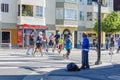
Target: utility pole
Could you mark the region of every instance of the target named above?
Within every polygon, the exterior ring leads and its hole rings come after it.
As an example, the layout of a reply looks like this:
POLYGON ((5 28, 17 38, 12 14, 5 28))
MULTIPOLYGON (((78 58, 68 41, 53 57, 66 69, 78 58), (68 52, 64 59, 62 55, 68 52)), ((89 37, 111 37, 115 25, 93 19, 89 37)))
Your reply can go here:
POLYGON ((96 60, 95 65, 98 65, 102 63, 101 60, 101 10, 102 0, 92 0, 93 2, 97 2, 98 6, 98 47, 97 58, 97 62, 96 60))

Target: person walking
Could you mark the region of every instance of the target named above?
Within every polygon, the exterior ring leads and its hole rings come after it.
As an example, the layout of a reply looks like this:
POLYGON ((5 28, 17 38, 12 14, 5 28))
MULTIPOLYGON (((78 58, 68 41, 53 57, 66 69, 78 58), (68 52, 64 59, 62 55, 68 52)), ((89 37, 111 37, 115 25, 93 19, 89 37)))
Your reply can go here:
POLYGON ((110 39, 110 50, 109 54, 113 54, 114 50, 114 43, 115 45, 114 35, 112 35, 110 39))
POLYGON ((70 37, 70 35, 68 35, 68 36, 65 40, 65 46, 67 53, 65 54, 63 54, 63 58, 69 59, 70 52, 72 47, 72 41, 70 37))
POLYGON ((35 38, 35 31, 33 29, 29 36, 29 45, 26 52, 27 55, 30 55, 29 50, 30 52, 31 47, 32 49, 32 53, 34 50, 35 38))
POLYGON ((117 41, 118 46, 117 53, 119 53, 120 47, 120 37, 117 41))
POLYGON ((109 40, 110 39, 106 38, 106 47, 107 51, 109 47, 109 40))
POLYGON ((35 54, 38 48, 40 50, 41 56, 43 56, 42 49, 43 43, 43 39, 42 32, 39 32, 39 34, 37 38, 36 43, 35 49, 32 55, 35 56, 35 54))
POLYGON ((89 57, 88 59, 89 46, 89 40, 87 36, 87 33, 85 31, 82 35, 83 39, 83 42, 81 43, 82 47, 82 64, 81 69, 89 69, 90 68, 89 65, 89 59, 88 61, 89 57))

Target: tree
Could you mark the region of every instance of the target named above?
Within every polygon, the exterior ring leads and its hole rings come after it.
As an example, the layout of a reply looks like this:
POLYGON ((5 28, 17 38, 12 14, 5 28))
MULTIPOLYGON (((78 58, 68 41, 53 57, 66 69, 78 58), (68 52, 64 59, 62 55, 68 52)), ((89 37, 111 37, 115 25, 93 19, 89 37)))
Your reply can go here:
MULTIPOLYGON (((120 14, 114 11, 113 12, 109 14, 104 18, 103 19, 101 25, 103 33, 104 32, 114 34, 112 33, 119 32, 120 30, 120 14)), ((94 28, 93 28, 97 33, 98 26, 98 22, 96 21, 94 25, 94 28)))

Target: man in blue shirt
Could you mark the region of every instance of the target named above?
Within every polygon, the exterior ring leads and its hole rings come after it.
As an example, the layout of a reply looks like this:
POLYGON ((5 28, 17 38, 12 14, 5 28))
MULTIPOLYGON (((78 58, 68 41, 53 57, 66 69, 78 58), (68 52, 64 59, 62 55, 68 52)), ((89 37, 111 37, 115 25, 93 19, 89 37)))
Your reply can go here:
POLYGON ((89 49, 89 40, 87 36, 87 33, 85 32, 82 34, 83 40, 82 44, 81 42, 82 48, 82 65, 81 69, 89 69, 90 68, 89 65, 88 55, 89 49))

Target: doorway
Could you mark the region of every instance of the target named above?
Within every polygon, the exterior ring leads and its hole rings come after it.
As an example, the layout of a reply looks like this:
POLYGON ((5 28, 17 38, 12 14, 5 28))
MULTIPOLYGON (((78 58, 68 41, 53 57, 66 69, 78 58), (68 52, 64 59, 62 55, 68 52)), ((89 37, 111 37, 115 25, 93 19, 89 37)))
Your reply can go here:
POLYGON ((69 35, 71 35, 71 33, 69 29, 66 29, 63 31, 64 37, 65 40, 68 36, 69 35))

